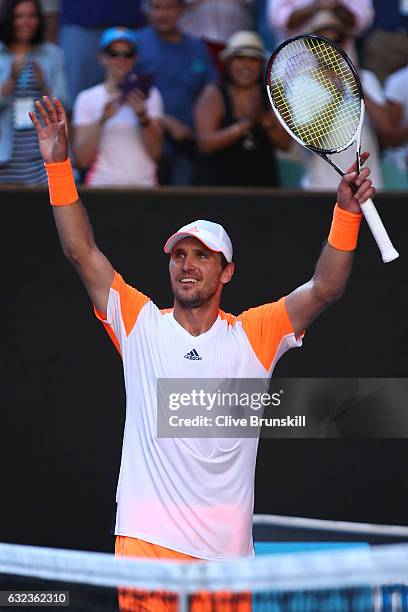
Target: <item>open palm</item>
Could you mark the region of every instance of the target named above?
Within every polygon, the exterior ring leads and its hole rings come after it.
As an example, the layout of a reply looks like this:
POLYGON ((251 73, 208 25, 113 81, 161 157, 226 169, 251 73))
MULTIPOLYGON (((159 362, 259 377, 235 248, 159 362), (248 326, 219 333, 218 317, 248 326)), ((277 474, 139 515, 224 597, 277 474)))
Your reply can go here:
POLYGON ((34 112, 28 113, 36 130, 38 138, 40 151, 46 163, 53 163, 65 161, 67 159, 68 143, 68 129, 66 113, 60 101, 54 97, 54 105, 47 96, 43 96, 42 101, 36 101, 35 105, 41 119, 42 124, 34 112))

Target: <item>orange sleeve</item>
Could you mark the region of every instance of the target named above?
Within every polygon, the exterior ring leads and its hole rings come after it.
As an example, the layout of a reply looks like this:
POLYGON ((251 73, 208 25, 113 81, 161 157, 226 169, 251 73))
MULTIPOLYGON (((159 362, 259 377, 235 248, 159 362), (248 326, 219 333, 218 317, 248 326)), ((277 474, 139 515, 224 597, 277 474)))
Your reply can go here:
POLYGON ((116 272, 110 291, 106 317, 94 307, 94 311, 96 316, 102 323, 119 352, 121 352, 120 347, 120 343, 121 331, 124 331, 127 338, 135 325, 139 314, 144 305, 149 301, 149 298, 139 291, 125 283, 121 275, 116 272))
POLYGON ((255 353, 265 369, 269 371, 284 336, 294 334, 293 328, 288 315, 285 304, 285 298, 281 298, 279 301, 267 304, 254 308, 248 310, 239 315, 238 319, 242 324, 247 337, 255 353))

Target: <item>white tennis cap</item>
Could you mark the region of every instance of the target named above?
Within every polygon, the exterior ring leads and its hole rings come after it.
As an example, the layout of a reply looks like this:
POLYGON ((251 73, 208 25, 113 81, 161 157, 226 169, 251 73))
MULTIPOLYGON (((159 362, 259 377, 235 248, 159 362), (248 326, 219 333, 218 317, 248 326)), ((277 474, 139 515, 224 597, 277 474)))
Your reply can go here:
POLYGON ((233 253, 233 249, 231 241, 225 229, 219 224, 205 220, 196 220, 182 227, 168 239, 164 246, 164 251, 169 254, 177 242, 183 238, 194 237, 200 241, 208 248, 213 251, 223 253, 228 263, 232 262, 233 253))

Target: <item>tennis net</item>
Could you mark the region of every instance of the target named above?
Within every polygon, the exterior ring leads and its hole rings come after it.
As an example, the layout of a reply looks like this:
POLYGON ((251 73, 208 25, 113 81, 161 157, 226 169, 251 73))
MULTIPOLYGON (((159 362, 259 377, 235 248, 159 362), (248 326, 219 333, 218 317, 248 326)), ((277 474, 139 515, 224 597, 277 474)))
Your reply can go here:
POLYGON ((116 558, 108 554, 5 544, 0 544, 0 609, 47 609, 51 607, 66 607, 75 612, 119 610, 123 612, 248 612, 329 612, 408 611, 408 544, 395 544, 359 549, 268 555, 226 563, 160 561, 116 558))

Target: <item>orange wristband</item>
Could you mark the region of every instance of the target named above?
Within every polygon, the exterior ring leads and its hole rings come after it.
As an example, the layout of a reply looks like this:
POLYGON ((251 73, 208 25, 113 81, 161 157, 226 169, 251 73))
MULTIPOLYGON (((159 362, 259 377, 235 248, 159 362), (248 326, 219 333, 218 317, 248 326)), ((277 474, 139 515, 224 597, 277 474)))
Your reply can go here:
POLYGON ((47 172, 50 198, 51 205, 58 206, 70 205, 79 200, 72 169, 71 163, 69 159, 62 162, 52 163, 45 163, 45 167, 47 172))
POLYGON ((333 214, 333 218, 328 239, 328 243, 333 247, 339 250, 347 251, 351 251, 356 249, 361 221, 362 217, 362 213, 352 213, 344 210, 336 204, 333 214))

